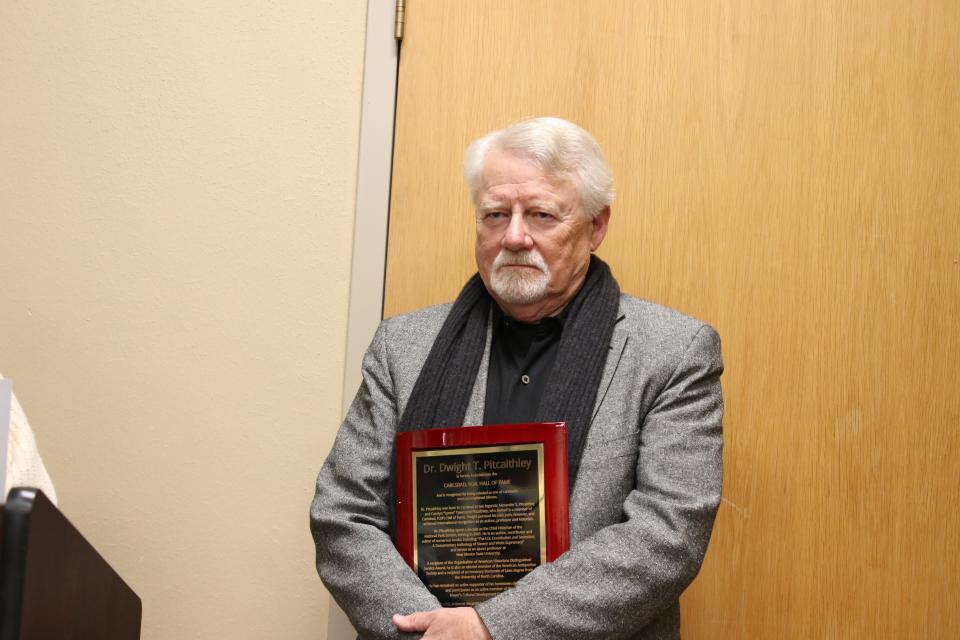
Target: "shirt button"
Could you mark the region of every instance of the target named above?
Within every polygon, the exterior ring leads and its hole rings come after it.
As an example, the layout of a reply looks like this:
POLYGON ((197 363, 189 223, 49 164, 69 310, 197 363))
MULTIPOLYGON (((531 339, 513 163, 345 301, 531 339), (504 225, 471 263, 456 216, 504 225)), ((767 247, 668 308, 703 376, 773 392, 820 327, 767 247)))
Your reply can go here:
POLYGON ((529 384, 530 382, 530 377, 525 374, 521 376, 521 382, 525 385, 529 384))

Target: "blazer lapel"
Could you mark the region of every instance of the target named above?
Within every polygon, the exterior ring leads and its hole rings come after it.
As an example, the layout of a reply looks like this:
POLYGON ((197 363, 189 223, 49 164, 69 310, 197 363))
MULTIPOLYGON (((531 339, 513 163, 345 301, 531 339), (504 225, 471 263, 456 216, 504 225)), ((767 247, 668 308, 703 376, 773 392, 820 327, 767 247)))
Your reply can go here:
POLYGON ((621 361, 628 339, 628 334, 622 322, 626 315, 621 313, 618 317, 615 325, 603 374, 598 390, 591 422, 595 419, 604 400, 621 361))

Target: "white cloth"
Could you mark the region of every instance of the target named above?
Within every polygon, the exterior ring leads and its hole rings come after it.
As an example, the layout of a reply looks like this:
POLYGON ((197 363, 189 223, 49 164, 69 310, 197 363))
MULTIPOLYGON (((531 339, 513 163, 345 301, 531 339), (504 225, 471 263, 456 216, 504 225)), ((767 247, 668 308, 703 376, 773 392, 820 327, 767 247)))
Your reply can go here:
MULTIPOLYGON (((40 489, 56 505, 57 497, 52 482, 40 456, 34 435, 27 420, 25 412, 14 394, 11 399, 10 421, 7 452, 6 481, 5 485, 7 492, 14 487, 31 487, 40 489)), ((1 501, 7 500, 4 495, 1 501)))

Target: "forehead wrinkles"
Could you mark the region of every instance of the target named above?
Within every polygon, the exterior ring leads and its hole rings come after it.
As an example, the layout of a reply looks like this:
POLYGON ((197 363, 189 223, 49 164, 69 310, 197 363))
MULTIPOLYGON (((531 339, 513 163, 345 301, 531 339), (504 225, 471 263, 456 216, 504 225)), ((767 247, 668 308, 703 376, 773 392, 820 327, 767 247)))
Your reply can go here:
POLYGON ((481 207, 511 203, 518 201, 525 205, 546 204, 554 204, 565 199, 564 187, 540 181, 533 183, 492 185, 484 190, 480 203, 481 207))

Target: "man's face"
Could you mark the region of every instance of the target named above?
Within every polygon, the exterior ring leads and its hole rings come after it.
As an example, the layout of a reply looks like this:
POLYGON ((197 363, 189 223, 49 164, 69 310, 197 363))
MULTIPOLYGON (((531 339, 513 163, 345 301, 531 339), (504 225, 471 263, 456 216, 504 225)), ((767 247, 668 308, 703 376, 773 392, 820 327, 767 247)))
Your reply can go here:
POLYGON ((485 160, 478 193, 476 257, 479 273, 488 290, 507 314, 521 321, 532 322, 561 311, 580 287, 586 275, 590 253, 600 245, 606 231, 609 209, 604 209, 592 221, 584 212, 574 183, 571 179, 547 175, 531 160, 506 152, 491 149, 485 160))

